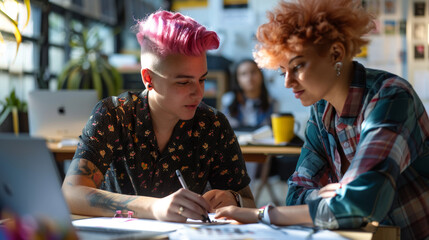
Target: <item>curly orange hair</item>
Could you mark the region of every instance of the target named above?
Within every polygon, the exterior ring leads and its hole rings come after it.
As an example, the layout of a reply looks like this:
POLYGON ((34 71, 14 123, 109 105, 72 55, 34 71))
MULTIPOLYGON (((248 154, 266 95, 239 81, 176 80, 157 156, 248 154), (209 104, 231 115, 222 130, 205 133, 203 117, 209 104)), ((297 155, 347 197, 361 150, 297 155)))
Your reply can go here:
POLYGON ((321 55, 328 50, 330 45, 335 42, 341 42, 345 47, 347 56, 352 57, 359 53, 361 47, 370 41, 362 37, 371 31, 375 26, 372 15, 366 12, 359 0, 296 0, 288 2, 280 2, 278 6, 272 11, 268 12, 269 22, 262 25, 258 28, 257 35, 258 43, 255 50, 254 55, 256 61, 260 67, 269 68, 274 69, 278 67, 283 58, 284 51, 300 51, 304 45, 314 45, 321 55))

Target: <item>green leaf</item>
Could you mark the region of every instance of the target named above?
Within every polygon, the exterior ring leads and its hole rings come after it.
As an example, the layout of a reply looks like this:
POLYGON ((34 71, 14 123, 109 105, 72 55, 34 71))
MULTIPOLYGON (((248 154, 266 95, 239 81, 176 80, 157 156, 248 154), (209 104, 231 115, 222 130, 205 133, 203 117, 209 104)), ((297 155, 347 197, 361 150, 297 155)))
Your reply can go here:
POLYGON ((101 67, 101 71, 100 71, 105 84, 106 84, 108 92, 108 95, 111 96, 115 95, 116 93, 115 85, 114 84, 111 75, 109 73, 107 68, 103 67, 101 67))
POLYGON ((80 62, 81 60, 79 59, 75 59, 77 60, 70 60, 69 62, 62 71, 60 75, 58 77, 58 89, 62 89, 64 86, 64 84, 67 80, 71 72, 72 70, 73 72, 73 68, 79 67, 81 65, 80 62))
POLYGON ((92 77, 92 78, 94 85, 94 89, 97 91, 99 99, 101 99, 103 96, 103 91, 102 82, 100 76, 100 72, 99 74, 98 68, 96 64, 96 60, 90 60, 90 66, 92 77))
POLYGON ((81 66, 76 66, 70 73, 67 84, 67 89, 79 89, 80 84, 82 79, 82 70, 81 66))

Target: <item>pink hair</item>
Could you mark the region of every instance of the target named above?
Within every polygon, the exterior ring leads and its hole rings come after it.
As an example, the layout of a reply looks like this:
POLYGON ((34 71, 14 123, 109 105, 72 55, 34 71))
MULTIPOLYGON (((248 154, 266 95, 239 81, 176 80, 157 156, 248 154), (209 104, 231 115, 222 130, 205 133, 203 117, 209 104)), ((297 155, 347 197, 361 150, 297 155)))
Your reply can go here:
POLYGON ((190 17, 181 14, 162 10, 151 14, 146 19, 139 21, 136 26, 138 31, 136 35, 138 41, 141 46, 143 51, 149 50, 154 51, 162 56, 177 53, 189 56, 198 56, 204 53, 208 50, 217 49, 219 46, 219 38, 215 32, 208 30, 190 17))

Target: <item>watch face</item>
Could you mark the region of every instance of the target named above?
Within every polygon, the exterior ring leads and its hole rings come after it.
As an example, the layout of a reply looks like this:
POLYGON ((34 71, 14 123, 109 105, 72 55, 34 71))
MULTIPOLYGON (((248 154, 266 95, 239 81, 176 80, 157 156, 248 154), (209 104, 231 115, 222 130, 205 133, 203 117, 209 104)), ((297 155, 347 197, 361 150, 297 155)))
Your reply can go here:
POLYGON ((263 217, 264 213, 264 209, 266 208, 262 207, 264 208, 260 208, 258 211, 258 220, 261 221, 263 217))

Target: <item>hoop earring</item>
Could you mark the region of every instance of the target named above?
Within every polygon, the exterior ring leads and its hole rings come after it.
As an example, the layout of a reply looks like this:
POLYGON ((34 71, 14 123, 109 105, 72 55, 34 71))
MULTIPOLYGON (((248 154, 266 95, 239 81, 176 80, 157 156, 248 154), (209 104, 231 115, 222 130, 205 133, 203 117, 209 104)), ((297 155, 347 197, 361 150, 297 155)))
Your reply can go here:
POLYGON ((341 75, 342 63, 343 62, 336 62, 335 64, 336 76, 339 77, 341 75))

